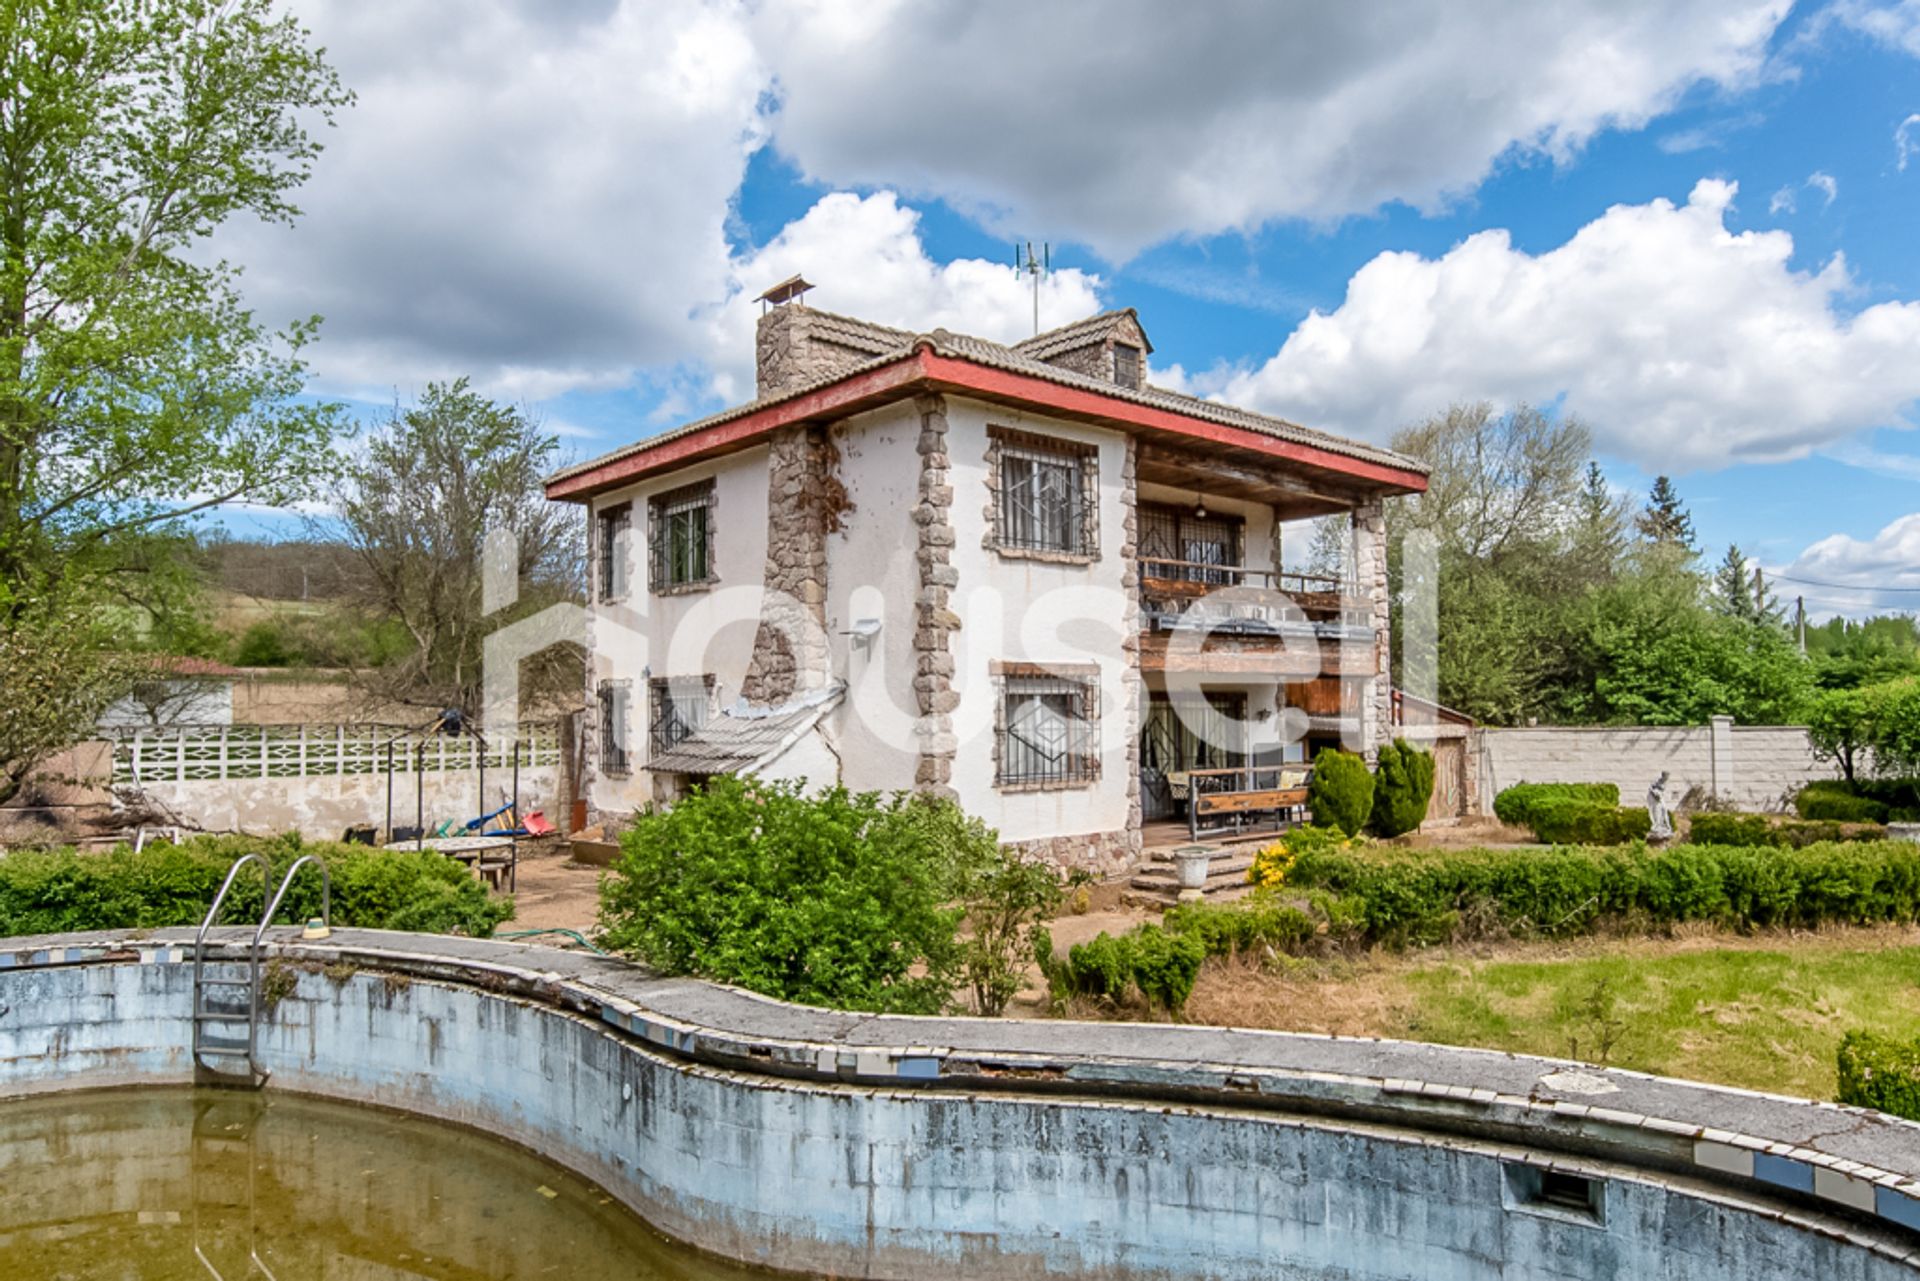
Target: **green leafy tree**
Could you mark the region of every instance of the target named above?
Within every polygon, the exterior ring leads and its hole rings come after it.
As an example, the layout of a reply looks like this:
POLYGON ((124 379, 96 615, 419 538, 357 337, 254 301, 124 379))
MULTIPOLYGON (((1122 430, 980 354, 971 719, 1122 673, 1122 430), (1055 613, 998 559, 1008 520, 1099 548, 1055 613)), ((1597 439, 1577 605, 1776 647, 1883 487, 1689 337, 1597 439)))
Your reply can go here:
POLYGON ((1820 690, 1810 701, 1807 725, 1811 745, 1817 758, 1836 762, 1848 784, 1854 783, 1863 752, 1873 741, 1872 703, 1864 691, 1857 689, 1820 690))
POLYGON ((87 737, 106 709, 133 686, 144 667, 126 658, 110 656, 93 639, 99 621, 84 609, 71 605, 17 610, 7 626, 0 626, 0 797, 1 806, 20 796, 50 759, 74 743, 87 737))
POLYGON ((1890 615, 1860 619, 1834 618, 1806 629, 1807 652, 1814 663, 1816 684, 1827 689, 1850 689, 1883 683, 1920 674, 1920 629, 1910 615, 1890 615))
MULTIPOLYGON (((483 646, 487 633, 557 602, 583 599, 580 512, 545 500, 541 479, 558 461, 558 442, 524 411, 482 397, 463 380, 429 385, 417 405, 395 412, 342 468, 336 520, 321 528, 350 550, 361 571, 353 590, 371 615, 398 620, 412 641, 409 651, 359 676, 374 701, 435 708, 457 706, 475 714, 481 704, 483 646), (511 607, 488 614, 483 594, 483 553, 494 530, 511 534, 517 557, 518 597, 511 607)), ((557 646, 523 665, 524 696, 576 695, 585 678, 578 649, 557 646)))
POLYGON ((1655 544, 1680 548, 1691 554, 1695 548, 1695 535, 1691 518, 1669 476, 1656 476, 1645 507, 1635 523, 1643 538, 1655 544))
POLYGON ((83 590, 134 566, 143 538, 173 530, 189 514, 240 497, 275 503, 301 495, 328 464, 337 411, 299 398, 306 382, 299 352, 314 334, 316 318, 272 334, 239 302, 235 267, 212 259, 205 246, 217 228, 235 215, 288 223, 297 212, 291 200, 320 149, 306 130, 351 100, 304 30, 265 0, 0 0, 0 447, 0 611, 15 615, 34 599, 83 590))
POLYGON ((1630 524, 1627 499, 1612 492, 1597 462, 1589 461, 1580 491, 1575 501, 1571 545, 1573 564, 1592 581, 1605 581, 1611 578, 1626 549, 1630 524))
POLYGON ((697 975, 787 1000, 835 1008, 925 1014, 944 1009, 961 974, 963 950, 956 931, 965 908, 956 901, 967 869, 982 862, 993 834, 949 802, 902 794, 889 799, 834 788, 809 797, 799 785, 717 776, 665 812, 644 814, 622 838, 623 854, 601 886, 601 917, 605 943, 665 973, 697 975))
POLYGON ((966 914, 966 934, 963 944, 961 970, 978 1014, 990 1017, 999 1016, 1024 983, 1026 962, 1036 954, 1046 936, 1046 923, 1060 907, 1063 894, 1061 879, 1052 867, 1001 848, 991 833, 975 821, 964 840, 960 891, 966 914))
POLYGON ((1870 687, 1864 693, 1874 769, 1877 774, 1888 777, 1920 776, 1920 679, 1908 679, 1870 687))

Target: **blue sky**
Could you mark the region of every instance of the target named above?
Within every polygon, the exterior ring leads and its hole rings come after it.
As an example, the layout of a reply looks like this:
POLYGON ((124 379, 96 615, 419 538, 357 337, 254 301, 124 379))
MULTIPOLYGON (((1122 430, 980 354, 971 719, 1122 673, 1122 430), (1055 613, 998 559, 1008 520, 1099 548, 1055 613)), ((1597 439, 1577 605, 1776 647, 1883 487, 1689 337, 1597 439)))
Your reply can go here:
MULTIPOLYGON (((609 0, 568 13, 505 5, 462 30, 448 58, 422 71, 403 52, 445 34, 432 9, 407 2, 378 17, 318 0, 301 6, 362 97, 331 138, 301 227, 238 237, 238 259, 265 268, 255 303, 326 313, 316 387, 371 412, 455 372, 539 410, 584 457, 744 397, 751 295, 794 267, 819 282, 818 305, 901 324, 1020 336, 1020 282, 982 272, 1026 236, 1053 243, 1049 324, 1097 306, 1136 306, 1153 337, 1156 378, 1375 440, 1453 398, 1557 403, 1591 423, 1608 477, 1633 491, 1672 471, 1711 553, 1737 542, 1769 568, 1871 588, 1920 584, 1920 443, 1909 427, 1920 385, 1920 125, 1901 126, 1920 111, 1920 1, 1783 5, 1774 0, 1569 5, 1545 22, 1527 5, 1407 5, 1403 36, 1304 5, 1230 6, 1178 16, 1144 5, 1089 48, 1070 11, 1031 16, 1018 6, 663 3, 641 13, 609 0)), ((1919 603, 1913 596, 1806 588, 1814 611, 1919 603)))

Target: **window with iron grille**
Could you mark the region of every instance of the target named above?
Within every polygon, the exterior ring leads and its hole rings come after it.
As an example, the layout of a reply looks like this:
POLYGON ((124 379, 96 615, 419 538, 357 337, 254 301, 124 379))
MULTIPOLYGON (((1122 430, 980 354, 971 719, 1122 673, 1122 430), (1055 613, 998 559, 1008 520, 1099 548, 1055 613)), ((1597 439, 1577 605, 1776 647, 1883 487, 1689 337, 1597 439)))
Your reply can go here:
POLYGON ((1052 554, 1091 559, 1097 558, 1097 453, 1092 446, 990 428, 993 442, 990 453, 990 481, 995 487, 995 546, 1003 552, 1052 554))
POLYGON ((1098 778, 1097 716, 1099 692, 1097 676, 1007 674, 1003 679, 998 739, 997 784, 1004 787, 1069 787, 1089 784, 1098 778))
POLYGON ((652 591, 663 592, 706 586, 717 579, 714 566, 714 488, 711 480, 652 497, 649 503, 649 537, 652 591))
POLYGON ((1142 382, 1141 350, 1131 345, 1117 343, 1113 345, 1114 380, 1117 385, 1138 390, 1142 382))
POLYGON ((599 597, 604 601, 626 596, 628 576, 627 563, 631 505, 624 502, 602 509, 598 515, 599 597))
POLYGON ((630 758, 628 737, 630 682, 623 680, 604 680, 597 685, 599 724, 600 766, 603 773, 619 775, 630 772, 630 758))
POLYGON ((671 749, 704 727, 707 721, 711 689, 711 677, 655 678, 650 682, 650 754, 657 755, 671 749))

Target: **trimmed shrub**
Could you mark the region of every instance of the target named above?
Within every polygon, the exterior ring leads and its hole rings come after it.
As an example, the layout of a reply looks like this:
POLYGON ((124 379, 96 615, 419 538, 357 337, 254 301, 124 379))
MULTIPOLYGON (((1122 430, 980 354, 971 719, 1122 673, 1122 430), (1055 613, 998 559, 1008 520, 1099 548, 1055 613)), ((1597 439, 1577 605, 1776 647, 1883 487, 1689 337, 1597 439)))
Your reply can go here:
POLYGON ((1535 807, 1541 803, 1568 800, 1586 801, 1611 807, 1620 805, 1617 785, 1601 783, 1523 783, 1503 789, 1495 798, 1494 809, 1499 820, 1508 826, 1529 827, 1535 807))
MULTIPOLYGON (((193 837, 179 844, 152 844, 137 854, 127 845, 88 854, 69 849, 15 851, 0 859, 0 935, 10 936, 92 930, 145 929, 199 925, 233 862, 245 853, 263 854, 269 865, 265 878, 251 866, 236 880, 223 916, 230 923, 260 920, 269 882, 276 887, 285 870, 302 854, 317 854, 326 861, 332 884, 331 917, 335 925, 486 937, 513 913, 512 900, 495 897, 459 863, 435 852, 386 851, 331 842, 304 842, 292 835, 265 839, 224 836, 193 837)), ((320 913, 321 876, 310 867, 290 887, 277 920, 292 923, 320 913)))
MULTIPOLYGON (((1201 939, 1193 934, 1175 934, 1155 925, 1143 925, 1118 938, 1102 932, 1093 939, 1070 948, 1063 976, 1067 992, 1120 1000, 1137 988, 1149 1003, 1177 1017, 1190 996, 1208 951, 1201 939)), ((1051 982, 1058 975, 1057 963, 1044 958, 1040 961, 1051 982)))
POLYGON ((622 837, 623 855, 601 882, 601 913, 605 944, 668 974, 695 974, 781 999, 834 1008, 904 1013, 935 1013, 945 1008, 962 973, 964 950, 958 932, 968 871, 998 855, 997 836, 951 803, 903 794, 887 798, 836 788, 808 796, 799 785, 717 775, 666 812, 643 815, 622 837))
POLYGON ((1506 934, 1566 936, 1589 932, 1603 919, 1631 919, 1663 926, 1682 921, 1707 921, 1741 929, 1914 921, 1920 918, 1920 843, 1882 841, 1869 843, 1819 843, 1797 849, 1766 846, 1681 845, 1658 851, 1635 845, 1608 848, 1562 847, 1546 850, 1314 850, 1301 852, 1288 879, 1294 889, 1325 892, 1338 903, 1348 930, 1366 944, 1393 946, 1506 934))
POLYGON ((1243 900, 1227 904, 1205 903, 1179 904, 1166 911, 1161 924, 1170 933, 1199 940, 1208 956, 1230 955, 1270 948, 1278 952, 1297 953, 1305 949, 1317 932, 1313 921, 1300 909, 1274 901, 1271 895, 1255 894, 1243 900))
POLYGON ((1432 754, 1403 740, 1395 740, 1381 746, 1375 780, 1375 794, 1371 819, 1375 832, 1390 838, 1417 830, 1426 816, 1434 782, 1434 762, 1432 754))
POLYGON ((1556 798, 1537 802, 1531 806, 1528 824, 1537 840, 1547 844, 1604 846, 1619 845, 1646 838, 1651 828, 1650 816, 1645 808, 1622 808, 1600 802, 1570 798, 1556 798))
POLYGON ((1309 802, 1315 826, 1336 828, 1349 837, 1357 835, 1367 822, 1373 808, 1375 796, 1375 780, 1360 755, 1326 747, 1316 754, 1309 786, 1309 802))
POLYGON ((1795 796, 1795 808, 1801 819, 1832 821, 1846 823, 1867 822, 1883 825, 1888 820, 1890 810, 1886 803, 1848 791, 1844 784, 1822 780, 1807 785, 1795 796))
POLYGON ((1885 828, 1869 824, 1844 825, 1836 821, 1772 820, 1765 815, 1751 814, 1701 813, 1691 819, 1689 843, 1700 845, 1772 846, 1780 848, 1801 848, 1820 843, 1878 841, 1885 838, 1885 828))
POLYGON ((1846 1033, 1837 1052, 1838 1097, 1843 1104, 1872 1108, 1906 1119, 1920 1121, 1920 1040, 1899 1040, 1857 1030, 1846 1033))

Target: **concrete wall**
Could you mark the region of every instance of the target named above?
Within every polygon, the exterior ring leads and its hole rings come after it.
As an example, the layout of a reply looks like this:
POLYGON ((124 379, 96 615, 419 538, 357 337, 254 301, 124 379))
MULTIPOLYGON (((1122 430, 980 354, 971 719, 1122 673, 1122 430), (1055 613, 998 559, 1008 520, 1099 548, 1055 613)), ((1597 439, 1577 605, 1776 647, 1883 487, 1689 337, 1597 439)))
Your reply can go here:
POLYGON ((1480 812, 1489 814, 1498 791, 1520 782, 1598 782, 1618 784, 1623 804, 1642 805, 1648 788, 1663 769, 1672 775, 1669 794, 1677 798, 1693 788, 1745 810, 1771 811, 1790 807, 1792 795, 1811 780, 1838 776, 1834 764, 1815 759, 1804 727, 1741 726, 1719 717, 1712 725, 1685 727, 1585 727, 1487 728, 1478 732, 1480 812))
MULTIPOLYGON (((292 778, 206 780, 143 783, 143 792, 201 830, 267 835, 296 830, 309 839, 339 839, 346 827, 369 824, 384 828, 387 814, 387 779, 383 773, 292 778)), ((446 820, 467 821, 481 813, 478 774, 472 770, 428 770, 421 777, 424 785, 417 800, 415 775, 397 770, 392 781, 393 824, 398 827, 413 826, 421 798, 428 827, 446 820)), ((522 811, 540 810, 557 826, 564 826, 565 808, 559 796, 559 766, 522 766, 518 779, 522 811)), ((485 810, 499 808, 502 790, 512 791, 512 771, 489 768, 486 777, 485 810)))
MULTIPOLYGON (((327 945, 275 944, 295 983, 261 1030, 270 1087, 386 1106, 468 1125, 527 1146, 597 1182, 666 1233, 736 1261, 843 1276, 937 1280, 966 1277, 1427 1279, 1686 1277, 1690 1281, 1792 1276, 1874 1281, 1909 1277, 1920 1224, 1913 1127, 1872 1115, 1470 1051, 1192 1029, 869 1018, 798 1009, 684 981, 661 984, 614 962, 532 948, 345 930, 327 945), (1591 1212, 1540 1203, 1529 1190, 1548 1166, 1592 1182, 1591 1212), (1265 1106, 1288 1088, 1370 1105, 1371 1120, 1265 1106), (1760 1132, 1752 1137, 1662 1115, 1695 1104, 1760 1132), (1497 1119, 1502 1107, 1587 1155, 1540 1147, 1497 1119), (1811 1163, 1879 1152, 1896 1165, 1811 1163), (1438 1084, 1462 1071, 1488 1089, 1438 1084), (1417 1061, 1427 1081, 1392 1077, 1417 1061), (1293 1055, 1291 1086, 1272 1071, 1293 1055), (1532 1097, 1510 1089, 1538 1075, 1532 1097)), ((0 1095, 187 1080, 191 964, 181 931, 158 938, 21 941, 0 966, 0 1095)))

